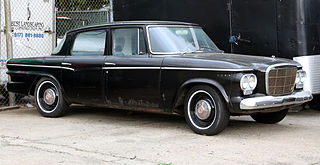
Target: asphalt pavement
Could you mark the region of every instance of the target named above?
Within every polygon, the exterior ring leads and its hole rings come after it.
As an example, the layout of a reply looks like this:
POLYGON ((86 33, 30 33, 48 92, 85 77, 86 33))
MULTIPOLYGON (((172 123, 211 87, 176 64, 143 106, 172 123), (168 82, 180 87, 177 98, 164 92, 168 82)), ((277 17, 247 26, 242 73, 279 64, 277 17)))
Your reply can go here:
POLYGON ((169 164, 178 165, 197 164, 201 165, 212 164, 248 164, 283 165, 290 164, 320 165, 320 111, 306 110, 296 113, 290 113, 280 124, 269 125, 255 123, 249 116, 232 117, 229 125, 221 134, 214 136, 204 136, 193 133, 187 126, 183 117, 144 113, 131 113, 122 110, 104 109, 74 106, 66 116, 59 118, 44 118, 33 108, 24 108, 2 111, 0 113, 0 164, 10 165, 31 164, 110 164, 169 164))

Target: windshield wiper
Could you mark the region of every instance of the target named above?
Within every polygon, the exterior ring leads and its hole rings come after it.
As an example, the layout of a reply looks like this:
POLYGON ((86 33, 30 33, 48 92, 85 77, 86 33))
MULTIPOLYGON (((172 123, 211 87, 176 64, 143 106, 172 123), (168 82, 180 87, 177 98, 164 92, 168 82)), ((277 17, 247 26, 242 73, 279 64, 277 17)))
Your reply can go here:
POLYGON ((201 46, 199 49, 199 50, 202 49, 202 50, 205 49, 210 49, 216 52, 220 53, 224 53, 224 51, 214 48, 205 46, 201 46))
POLYGON ((195 53, 201 53, 205 52, 201 50, 198 50, 194 51, 182 52, 179 54, 183 55, 195 53))
POLYGON ((206 46, 202 46, 198 48, 200 49, 198 50, 205 49, 209 49, 217 51, 216 50, 218 49, 206 46))
POLYGON ((187 53, 200 53, 205 51, 200 50, 196 50, 194 51, 184 52, 187 53))
POLYGON ((213 53, 211 52, 205 52, 204 49, 209 49, 215 51, 213 52, 223 53, 224 51, 214 48, 210 47, 203 46, 198 48, 200 49, 198 50, 191 51, 181 52, 182 55, 196 53, 213 53))

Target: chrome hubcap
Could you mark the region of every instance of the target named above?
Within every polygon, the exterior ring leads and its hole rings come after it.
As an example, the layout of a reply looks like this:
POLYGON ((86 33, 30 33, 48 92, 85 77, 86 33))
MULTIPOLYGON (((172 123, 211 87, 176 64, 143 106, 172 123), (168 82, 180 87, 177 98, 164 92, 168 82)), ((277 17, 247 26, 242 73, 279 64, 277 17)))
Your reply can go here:
POLYGON ((49 88, 50 89, 47 89, 45 90, 43 98, 44 98, 44 102, 49 105, 55 104, 54 103, 56 98, 56 94, 54 90, 49 88))
POLYGON ((196 105, 195 109, 195 113, 198 118, 202 120, 205 120, 209 118, 211 113, 212 108, 209 102, 205 100, 199 100, 196 105))

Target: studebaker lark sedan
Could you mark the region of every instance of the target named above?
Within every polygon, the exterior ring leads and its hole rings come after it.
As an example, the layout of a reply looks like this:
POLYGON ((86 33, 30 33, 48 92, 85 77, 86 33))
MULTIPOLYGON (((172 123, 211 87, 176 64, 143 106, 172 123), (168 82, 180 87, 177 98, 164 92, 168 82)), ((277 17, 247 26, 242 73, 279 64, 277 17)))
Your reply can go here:
POLYGON ((157 21, 132 21, 130 22, 117 22, 108 24, 85 27, 69 31, 54 51, 51 56, 35 58, 12 59, 7 62, 8 73, 12 79, 7 86, 9 91, 34 96, 37 108, 40 114, 46 117, 56 117, 63 116, 67 111, 69 105, 73 103, 101 107, 184 115, 188 125, 195 133, 210 135, 218 134, 227 126, 231 115, 250 115, 256 121, 262 123, 277 123, 285 117, 289 108, 300 105, 312 99, 311 92, 303 90, 305 74, 300 64, 291 60, 268 57, 261 57, 223 53, 197 24, 177 22, 157 21))

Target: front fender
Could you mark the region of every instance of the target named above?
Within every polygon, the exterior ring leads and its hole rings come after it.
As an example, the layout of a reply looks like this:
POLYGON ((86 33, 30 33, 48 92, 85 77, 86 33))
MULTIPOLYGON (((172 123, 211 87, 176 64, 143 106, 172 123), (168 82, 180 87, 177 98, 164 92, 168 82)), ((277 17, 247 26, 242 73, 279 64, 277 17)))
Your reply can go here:
POLYGON ((230 102, 229 96, 227 94, 225 90, 221 84, 216 81, 209 79, 201 78, 197 78, 195 79, 191 79, 183 83, 178 90, 177 94, 176 96, 178 97, 183 93, 187 86, 195 84, 207 84, 214 87, 219 90, 224 99, 227 104, 231 103, 230 102))

